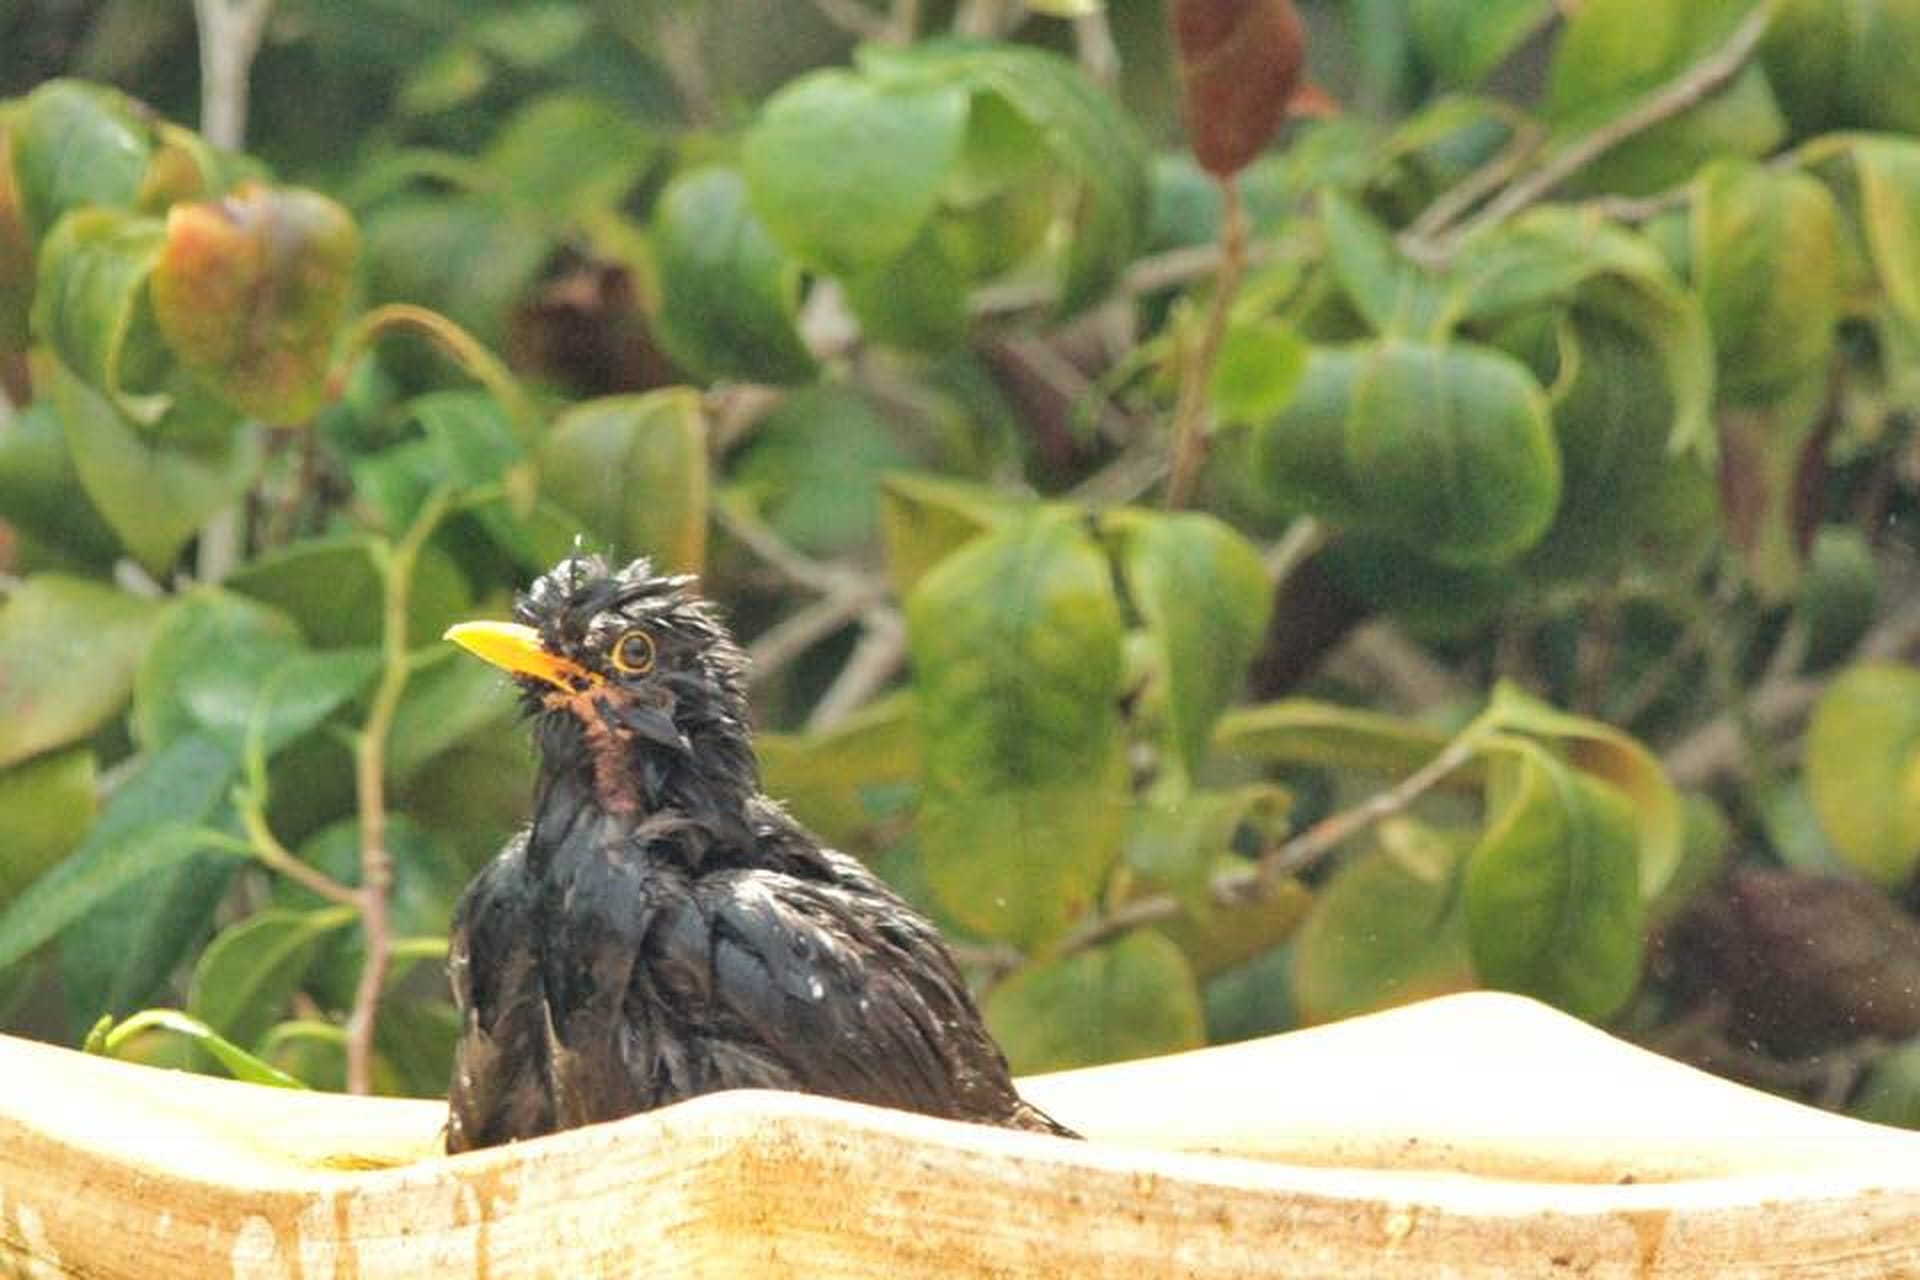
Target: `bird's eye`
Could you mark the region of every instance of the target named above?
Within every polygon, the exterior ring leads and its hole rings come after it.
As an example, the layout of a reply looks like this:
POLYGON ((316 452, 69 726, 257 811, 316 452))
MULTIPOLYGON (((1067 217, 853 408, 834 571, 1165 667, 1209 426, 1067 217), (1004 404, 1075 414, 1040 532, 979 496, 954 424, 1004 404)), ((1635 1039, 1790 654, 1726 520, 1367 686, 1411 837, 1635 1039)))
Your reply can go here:
POLYGON ((619 671, 626 674, 645 674, 653 668, 656 655, 655 645, 651 637, 645 631, 635 629, 624 632, 617 640, 611 651, 612 664, 619 671))

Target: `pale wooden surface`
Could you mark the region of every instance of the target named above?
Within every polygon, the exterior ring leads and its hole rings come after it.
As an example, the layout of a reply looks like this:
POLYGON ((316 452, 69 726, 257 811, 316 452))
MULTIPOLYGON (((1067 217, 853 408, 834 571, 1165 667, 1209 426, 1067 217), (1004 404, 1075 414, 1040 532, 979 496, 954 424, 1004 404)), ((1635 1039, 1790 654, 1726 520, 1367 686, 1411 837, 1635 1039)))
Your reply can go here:
POLYGON ((1087 1144, 981 1128, 795 1095, 737 1092, 497 1151, 439 1158, 440 1105, 281 1092, 136 1067, 0 1037, 0 1276, 185 1278, 588 1277, 1341 1276, 1920 1277, 1920 1137, 1815 1112, 1706 1078, 1518 998, 1471 994, 1263 1042, 1026 1081, 1032 1098, 1094 1138, 1087 1144))

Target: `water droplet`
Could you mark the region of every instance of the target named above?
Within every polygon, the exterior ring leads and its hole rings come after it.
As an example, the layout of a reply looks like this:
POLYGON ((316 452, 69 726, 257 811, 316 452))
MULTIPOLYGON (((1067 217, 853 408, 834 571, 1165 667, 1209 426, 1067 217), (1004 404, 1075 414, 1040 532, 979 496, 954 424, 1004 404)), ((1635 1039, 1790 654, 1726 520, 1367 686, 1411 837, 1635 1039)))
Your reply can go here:
POLYGON ((808 982, 808 993, 811 998, 817 1000, 823 998, 825 993, 823 984, 819 978, 815 977, 808 982))

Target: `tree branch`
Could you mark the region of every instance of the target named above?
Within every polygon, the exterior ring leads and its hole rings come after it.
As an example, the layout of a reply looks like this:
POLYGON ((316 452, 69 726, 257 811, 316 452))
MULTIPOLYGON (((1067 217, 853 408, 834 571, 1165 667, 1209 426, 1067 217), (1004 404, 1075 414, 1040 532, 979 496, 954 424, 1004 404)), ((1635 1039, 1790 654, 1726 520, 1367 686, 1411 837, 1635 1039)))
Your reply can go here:
POLYGON ((1443 261, 1461 244, 1480 231, 1499 224, 1542 199, 1582 169, 1627 140, 1694 107, 1731 82, 1755 52, 1769 25, 1769 6, 1759 5, 1751 11, 1720 46, 1621 114, 1548 155, 1538 168, 1506 187, 1475 214, 1448 233, 1433 232, 1427 242, 1428 261, 1443 261))
POLYGON ((427 541, 450 506, 450 493, 442 488, 430 496, 398 543, 377 543, 382 585, 382 668, 365 723, 355 746, 355 772, 360 824, 361 914, 365 956, 347 1027, 347 1088, 360 1095, 371 1091, 375 1023, 392 956, 388 907, 394 869, 386 840, 387 824, 385 778, 387 745, 397 709, 408 680, 408 628, 410 599, 415 566, 427 541))
POLYGON ((1229 322, 1233 300, 1247 265, 1248 224, 1238 184, 1231 174, 1218 180, 1222 201, 1220 253, 1214 291, 1197 345, 1186 353, 1174 417, 1171 467, 1165 502, 1170 510, 1188 505, 1208 448, 1208 384, 1229 322))

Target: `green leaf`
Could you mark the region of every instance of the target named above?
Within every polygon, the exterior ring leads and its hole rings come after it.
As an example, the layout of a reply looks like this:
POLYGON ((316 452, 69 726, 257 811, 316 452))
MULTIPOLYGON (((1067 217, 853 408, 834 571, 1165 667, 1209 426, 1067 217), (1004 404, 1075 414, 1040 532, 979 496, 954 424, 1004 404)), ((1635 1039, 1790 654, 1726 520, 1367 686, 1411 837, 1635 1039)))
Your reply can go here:
POLYGON ((697 394, 683 388, 638 395, 604 398, 577 405, 557 419, 539 446, 539 465, 543 489, 563 507, 579 516, 594 537, 608 544, 617 559, 649 554, 663 570, 698 570, 704 557, 708 498, 706 429, 697 394))
MULTIPOLYGON (((1251 901, 1217 904, 1204 919, 1187 912, 1161 925, 1161 931, 1177 944, 1203 983, 1249 965, 1280 947, 1297 934, 1316 900, 1315 893, 1297 880, 1287 879, 1276 884, 1251 901)), ((1219 856, 1212 865, 1214 876, 1247 869, 1245 859, 1235 854, 1219 856)))
POLYGON ((1847 1108, 1849 1114, 1866 1121, 1920 1130, 1920 1037, 1896 1046, 1876 1059, 1868 1069, 1859 1091, 1847 1108))
MULTIPOLYGON (((1554 52, 1549 72, 1545 112, 1558 138, 1571 137, 1613 119, 1672 81, 1727 40, 1758 0, 1699 0, 1651 5, 1639 0, 1585 0, 1570 17, 1554 52)), ((1585 168, 1579 182, 1584 189, 1634 195, 1650 193, 1682 182, 1708 160, 1725 155, 1759 157, 1780 144, 1786 128, 1763 71, 1749 65, 1728 86, 1677 117, 1635 135, 1585 168)))
POLYGON ((1911 327, 1920 328, 1920 143, 1910 138, 1869 136, 1856 139, 1850 149, 1858 191, 1857 214, 1880 285, 1892 310, 1911 327))
POLYGON ((994 110, 983 103, 995 96, 1037 130, 1066 180, 1065 217, 1071 232, 1061 264, 1061 314, 1076 312, 1102 297, 1144 245, 1149 219, 1149 154, 1136 123, 1111 97, 1068 60, 1036 48, 1003 43, 932 40, 902 50, 870 44, 859 50, 861 69, 894 85, 963 85, 973 96, 973 111, 994 110))
POLYGON ((1549 304, 1574 304, 1582 314, 1629 328, 1659 353, 1671 402, 1671 420, 1666 435, 1672 449, 1711 458, 1713 446, 1714 352, 1704 312, 1697 298, 1685 289, 1652 242, 1602 218, 1596 210, 1543 205, 1464 245, 1452 274, 1465 295, 1459 306, 1464 320, 1522 317, 1549 304))
POLYGON ((1742 403, 1768 405, 1808 376, 1824 369, 1833 351, 1840 304, 1839 220, 1833 199, 1819 182, 1803 174, 1778 171, 1745 161, 1715 163, 1700 174, 1692 207, 1692 256, 1695 280, 1706 307, 1719 357, 1719 384, 1727 396, 1742 403))
POLYGON ((269 1027, 280 1019, 316 957, 321 941, 358 918, 352 907, 338 906, 309 913, 272 909, 257 912, 218 934, 201 954, 195 966, 189 991, 187 1012, 240 1045, 257 1045, 269 1027))
POLYGON ((54 358, 35 362, 35 386, 47 389, 64 429, 71 458, 91 501, 128 550, 149 572, 165 574, 173 559, 212 514, 231 505, 246 492, 258 468, 260 452, 256 435, 205 416, 207 407, 177 396, 172 412, 148 429, 139 429, 112 404, 54 358))
POLYGON ((754 740, 766 793, 785 804, 797 819, 835 846, 851 849, 874 848, 883 829, 897 821, 918 787, 921 774, 920 734, 912 695, 901 691, 868 705, 826 731, 802 735, 761 732, 754 740))
POLYGON ((118 541, 87 498, 79 482, 57 415, 46 402, 34 403, 0 422, 0 517, 17 531, 60 549, 87 564, 109 565, 118 553, 118 541))
POLYGON ((1400 337, 1438 339, 1447 333, 1455 301, 1441 284, 1401 254, 1390 235, 1367 211, 1331 189, 1323 194, 1321 205, 1331 269, 1344 294, 1376 334, 1400 337))
POLYGON ((141 662, 134 685, 131 727, 135 740, 150 751, 178 738, 208 730, 227 743, 236 755, 258 689, 269 674, 302 648, 297 630, 284 615, 210 586, 178 600, 164 613, 141 662))
POLYGON ((123 1056, 121 1051, 144 1032, 157 1029, 184 1037, 206 1050, 237 1080, 253 1084, 295 1089, 307 1088, 301 1081, 241 1049, 196 1019, 172 1009, 145 1009, 115 1024, 111 1016, 101 1018, 87 1042, 86 1051, 111 1056, 123 1056))
POLYGON ((78 844, 94 819, 96 774, 93 754, 83 748, 43 756, 0 772, 0 909, 10 902, 78 844))
POLYGON ((819 70, 795 80, 767 101, 743 145, 742 162, 753 207, 775 240, 802 263, 832 275, 851 276, 890 260, 906 249, 931 215, 964 136, 968 96, 958 88, 943 86, 879 86, 844 70, 819 70))
POLYGON ((1214 733, 1213 750, 1220 758, 1401 775, 1415 771, 1446 746, 1450 735, 1430 726, 1378 712, 1304 699, 1288 699, 1229 711, 1220 718, 1214 733))
POLYGON ((1433 830, 1407 820, 1394 820, 1381 826, 1378 845, 1344 861, 1323 889, 1296 938, 1291 973, 1294 997, 1303 1022, 1316 1023, 1354 1016, 1474 986, 1459 879, 1468 843, 1459 833, 1433 830))
POLYGON ((70 1025, 77 1032, 102 1014, 125 1015, 163 996, 175 972, 203 946, 241 863, 224 850, 219 853, 200 853, 140 875, 100 900, 62 931, 58 942, 58 973, 70 1025))
POLYGON ((1121 621, 1107 562, 1069 513, 1043 510, 990 533, 948 558, 921 580, 907 602, 907 623, 919 702, 924 782, 920 836, 929 881, 945 906, 961 923, 987 936, 1032 946, 1058 935, 1087 906, 1120 850, 1127 814, 1127 784, 1117 703, 1121 676, 1121 621))
POLYGON ((1260 554, 1244 537, 1211 516, 1200 514, 1163 515, 1131 510, 1108 517, 1121 542, 1120 564, 1129 596, 1144 620, 1155 645, 1171 723, 1174 754, 1186 776, 1195 775, 1207 756, 1215 719, 1244 691, 1248 669, 1266 629, 1273 593, 1260 554))
POLYGON ((164 232, 160 222, 117 210, 83 209, 63 218, 41 243, 32 319, 33 332, 71 369, 107 397, 124 417, 147 428, 155 424, 173 403, 164 386, 168 359, 149 299, 149 280, 162 253, 164 232))
POLYGON ((813 377, 817 369, 798 332, 796 316, 801 285, 799 266, 781 253, 748 205, 745 181, 735 169, 709 168, 679 176, 665 189, 654 209, 652 242, 661 300, 655 319, 662 346, 677 363, 705 381, 733 378, 779 383, 801 382, 813 377))
POLYGON ((1151 930, 1137 930, 1112 943, 1023 969, 994 988, 983 1005, 987 1023, 1017 1073, 1034 1073, 1158 1055, 1199 1047, 1204 1041, 1204 1023, 1197 983, 1184 957, 1172 942, 1151 930))
MULTIPOLYGON (((261 603, 295 621, 306 638, 319 648, 375 647, 381 642, 383 583, 373 557, 371 538, 349 534, 304 539, 264 554, 238 569, 222 583, 226 590, 261 603)), ((415 562, 409 601, 407 644, 415 647, 437 641, 449 625, 472 616, 474 604, 465 579, 450 557, 429 545, 415 562)))
POLYGON ((0 914, 0 971, 5 969, 57 935, 120 890, 146 876, 196 856, 207 846, 200 825, 226 790, 235 765, 232 756, 212 738, 196 735, 176 740, 152 756, 114 792, 80 847, 33 883, 0 914))
POLYGON ((898 472, 883 476, 880 486, 880 523, 889 577, 897 597, 905 600, 921 578, 953 552, 1019 510, 1019 504, 994 489, 932 475, 898 472))
POLYGON ((776 532, 799 550, 827 557, 869 543, 878 528, 881 484, 885 474, 914 460, 895 436, 894 428, 867 397, 845 383, 827 383, 795 391, 760 421, 751 440, 731 461, 729 497, 743 497, 776 532))
POLYGON ((1804 747, 1806 785, 1821 826, 1847 863, 1867 879, 1890 891, 1907 884, 1920 864, 1920 673, 1903 666, 1864 664, 1848 670, 1827 686, 1814 710, 1804 747))
POLYGON ((963 346, 970 328, 966 264, 956 257, 950 237, 936 234, 937 228, 930 224, 896 259, 843 280, 847 301, 866 336, 877 343, 918 351, 941 352, 963 346))
POLYGON ((370 302, 402 301, 425 306, 449 316, 485 344, 497 348, 506 340, 509 313, 531 288, 554 248, 551 232, 524 214, 477 197, 411 197, 390 202, 366 217, 363 225, 370 302))
POLYGON ((274 423, 297 424, 307 419, 322 405, 333 344, 355 282, 360 237, 351 216, 339 204, 313 191, 247 182, 215 203, 176 203, 168 213, 164 247, 152 265, 151 306, 161 332, 183 363, 239 411, 274 423))
POLYGON ((461 741, 490 729, 504 733, 511 732, 518 702, 513 687, 496 669, 473 660, 447 645, 425 663, 415 667, 396 711, 390 738, 389 770, 394 778, 406 779, 461 741))
POLYGON ((1555 749, 1560 758, 1579 771, 1611 784, 1631 803, 1638 836, 1637 862, 1642 897, 1649 900, 1660 893, 1671 879, 1680 861, 1684 837, 1684 815, 1679 795, 1653 752, 1629 734, 1608 724, 1557 710, 1504 680, 1495 689, 1487 712, 1502 731, 1536 738, 1555 749))
POLYGON ((618 204, 660 154, 660 141, 627 110, 607 99, 565 90, 533 98, 513 112, 480 160, 485 172, 496 181, 498 193, 509 202, 546 221, 582 217, 618 204))
POLYGON ((26 228, 36 240, 45 235, 66 211, 90 205, 124 208, 132 205, 148 165, 152 148, 151 131, 142 123, 140 109, 128 98, 112 89, 62 79, 48 81, 25 98, 11 125, 14 174, 26 228))
POLYGON ((1214 921, 1215 911, 1210 882, 1222 856, 1229 854, 1242 827, 1254 827, 1267 836, 1283 836, 1292 798, 1281 788, 1262 783, 1218 791, 1182 789, 1148 799, 1134 808, 1124 851, 1127 867, 1178 897, 1187 915, 1201 925, 1214 921))
POLYGON ((1308 362, 1308 347, 1292 327, 1268 318, 1233 324, 1224 335, 1208 387, 1215 418, 1221 422, 1251 425, 1281 413, 1295 394, 1308 362))
POLYGON ((1531 995, 1586 1019, 1603 1019, 1616 1012, 1635 990, 1641 963, 1643 913, 1638 835, 1632 806, 1615 786, 1569 768, 1537 745, 1509 739, 1489 780, 1489 826, 1470 856, 1463 888, 1469 943, 1476 973, 1486 985, 1531 995))
POLYGON ((135 666, 149 639, 159 606, 102 584, 55 574, 39 574, 18 586, 0 610, 0 767, 11 765, 38 753, 84 739, 119 711, 133 686, 135 666))
POLYGON ((1920 7, 1907 0, 1778 0, 1762 51, 1764 68, 1798 134, 1805 136, 1845 127, 1878 128, 1907 133, 1920 131, 1920 94, 1916 89, 1908 54, 1920 41, 1920 7))
POLYGON ((0 110, 0 349, 24 350, 28 340, 28 325, 34 281, 34 253, 13 171, 12 111, 0 110))
POLYGON ((1498 564, 1531 546, 1545 530, 1559 501, 1561 477, 1545 396, 1527 369, 1505 356, 1467 343, 1440 347, 1390 340, 1313 351, 1302 386, 1288 410, 1255 429, 1253 465, 1273 500, 1409 545, 1446 565, 1498 564))
POLYGON ((1795 614, 1807 637, 1804 668, 1816 671, 1836 665, 1852 653, 1876 617, 1880 600, 1878 573, 1870 547, 1859 531, 1847 526, 1835 525, 1822 528, 1815 538, 1806 573, 1801 582, 1795 614))
POLYGON ((1480 0, 1472 4, 1461 4, 1454 0, 1411 0, 1408 17, 1412 42, 1442 88, 1461 89, 1473 87, 1508 59, 1552 14, 1552 0, 1480 0))

